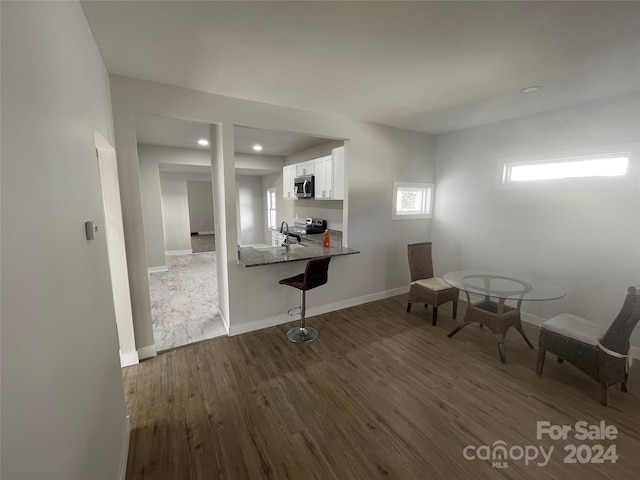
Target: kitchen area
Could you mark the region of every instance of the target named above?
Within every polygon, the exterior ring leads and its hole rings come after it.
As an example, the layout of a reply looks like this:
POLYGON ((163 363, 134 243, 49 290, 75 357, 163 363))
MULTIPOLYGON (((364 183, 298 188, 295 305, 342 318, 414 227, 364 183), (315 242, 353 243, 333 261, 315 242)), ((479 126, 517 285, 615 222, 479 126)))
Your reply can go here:
POLYGON ((300 149, 283 154, 281 171, 264 175, 254 184, 252 193, 245 191, 250 181, 238 174, 243 170, 236 169, 238 200, 238 264, 248 267, 305 260, 322 256, 333 256, 354 254, 360 252, 346 247, 345 170, 345 141, 309 137, 300 149))

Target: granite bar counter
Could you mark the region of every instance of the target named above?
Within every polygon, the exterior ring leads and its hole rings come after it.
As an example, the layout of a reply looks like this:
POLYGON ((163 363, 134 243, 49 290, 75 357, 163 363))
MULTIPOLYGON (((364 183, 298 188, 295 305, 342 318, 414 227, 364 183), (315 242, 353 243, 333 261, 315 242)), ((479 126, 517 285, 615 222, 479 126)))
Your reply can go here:
POLYGON ((288 253, 286 247, 278 246, 252 247, 238 247, 238 263, 247 267, 251 267, 302 261, 325 256, 341 256, 361 253, 359 251, 351 248, 344 247, 340 245, 325 247, 312 242, 304 242, 291 245, 288 253))

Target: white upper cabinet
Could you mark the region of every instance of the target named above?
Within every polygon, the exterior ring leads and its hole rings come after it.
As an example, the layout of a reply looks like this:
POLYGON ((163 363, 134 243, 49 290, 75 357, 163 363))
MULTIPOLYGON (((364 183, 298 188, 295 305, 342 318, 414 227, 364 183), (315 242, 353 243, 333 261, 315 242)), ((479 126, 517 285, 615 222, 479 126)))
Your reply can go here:
POLYGON ((316 200, 324 200, 333 198, 332 156, 326 156, 314 160, 314 169, 315 183, 314 187, 316 200))
POLYGON ((283 167, 283 197, 286 199, 292 199, 296 198, 294 185, 295 177, 305 175, 314 175, 314 196, 315 200, 344 200, 345 172, 345 151, 344 146, 333 149, 331 155, 304 162, 283 167))
POLYGON ((332 174, 333 182, 333 199, 338 200, 344 200, 345 180, 345 147, 343 146, 332 150, 332 156, 333 170, 332 174))
POLYGON ((295 191, 295 187, 294 182, 296 174, 296 165, 288 165, 283 167, 283 199, 296 199, 295 191))
POLYGON ((332 150, 332 155, 319 158, 314 160, 315 190, 315 200, 344 200, 344 147, 339 147, 332 150))
POLYGON ((295 164, 296 168, 296 176, 311 175, 315 174, 314 173, 314 162, 312 159, 311 161, 303 162, 304 163, 295 164))

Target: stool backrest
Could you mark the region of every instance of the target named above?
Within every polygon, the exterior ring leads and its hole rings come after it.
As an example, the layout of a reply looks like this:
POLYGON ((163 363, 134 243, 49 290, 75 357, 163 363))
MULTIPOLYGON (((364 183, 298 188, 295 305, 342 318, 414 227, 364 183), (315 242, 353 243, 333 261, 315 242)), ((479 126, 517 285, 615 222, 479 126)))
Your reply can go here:
POLYGON ((326 284, 328 280, 328 268, 331 257, 327 256, 328 257, 322 257, 315 259, 309 261, 305 269, 304 280, 304 290, 307 290, 326 284))
POLYGON ((411 282, 422 279, 428 279, 433 277, 432 244, 431 242, 408 244, 408 256, 411 280, 411 282))
POLYGON ((640 287, 634 287, 632 286, 628 288, 628 292, 623 305, 618 315, 606 332, 601 342, 602 346, 608 349, 624 355, 628 355, 630 343, 629 341, 632 331, 640 320, 640 287))

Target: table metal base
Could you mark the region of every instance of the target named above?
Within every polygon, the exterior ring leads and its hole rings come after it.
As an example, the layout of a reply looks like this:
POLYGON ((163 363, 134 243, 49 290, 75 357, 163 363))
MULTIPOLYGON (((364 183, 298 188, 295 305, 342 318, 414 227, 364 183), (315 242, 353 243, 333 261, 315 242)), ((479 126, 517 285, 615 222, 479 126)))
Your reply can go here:
POLYGON ((520 307, 521 302, 519 300, 517 307, 511 307, 504 304, 504 299, 494 302, 487 298, 483 301, 473 304, 468 297, 468 304, 463 321, 452 331, 447 336, 452 337, 459 331, 466 326, 472 323, 479 323, 490 329, 494 335, 498 344, 500 359, 502 363, 506 363, 506 357, 504 343, 504 339, 509 328, 514 327, 521 335, 530 348, 534 348, 524 332, 521 322, 520 307))

